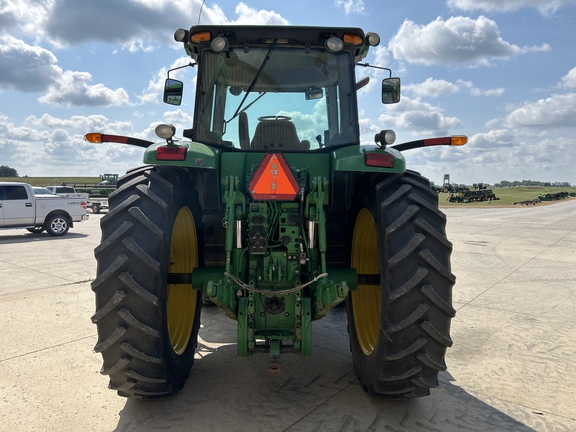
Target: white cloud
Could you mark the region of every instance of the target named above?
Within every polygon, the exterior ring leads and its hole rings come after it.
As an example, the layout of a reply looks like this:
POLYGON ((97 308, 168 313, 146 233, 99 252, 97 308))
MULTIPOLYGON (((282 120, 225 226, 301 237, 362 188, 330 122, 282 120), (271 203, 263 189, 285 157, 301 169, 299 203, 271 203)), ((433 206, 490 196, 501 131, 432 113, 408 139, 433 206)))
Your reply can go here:
POLYGON ((38 99, 40 102, 64 106, 116 106, 129 104, 129 98, 126 92, 121 88, 114 90, 109 89, 102 84, 88 85, 93 76, 87 72, 63 71, 57 64, 58 60, 52 52, 37 46, 33 46, 11 36, 0 36, 0 89, 12 89, 26 93, 47 92, 38 99))
MULTIPOLYGON (((194 15, 198 14, 200 6, 199 0, 193 0, 176 2, 167 0, 143 1, 85 0, 81 2, 74 0, 61 0, 52 4, 43 27, 49 38, 53 41, 68 45, 76 45, 92 40, 102 41, 108 43, 121 43, 134 48, 138 46, 138 41, 144 46, 149 46, 144 41, 161 41, 165 43, 169 43, 174 32, 183 22, 192 24, 194 15)), ((210 8, 205 6, 206 10, 210 8)))
POLYGON ((561 87, 570 88, 576 88, 576 67, 572 69, 571 69, 567 75, 562 78, 560 85, 561 87))
POLYGON ((525 127, 528 128, 556 128, 560 127, 575 128, 576 124, 574 120, 576 117, 576 93, 569 93, 567 94, 555 94, 545 99, 541 99, 536 102, 527 102, 522 106, 515 109, 507 115, 503 122, 506 127, 511 128, 525 127))
POLYGON ((91 150, 94 146, 80 139, 80 135, 70 135, 67 131, 60 129, 55 129, 43 145, 43 152, 45 160, 48 165, 68 165, 85 164, 87 157, 82 158, 79 154, 83 153, 88 154, 87 151, 91 150))
POLYGON ((444 96, 458 93, 462 90, 466 90, 472 96, 482 96, 486 97, 502 95, 506 89, 500 88, 484 90, 474 87, 472 82, 460 79, 455 84, 441 79, 435 79, 431 77, 424 82, 416 84, 408 84, 403 86, 403 90, 409 94, 419 97, 431 98, 444 96))
POLYGON ((403 86, 403 89, 413 95, 420 97, 437 97, 456 93, 460 91, 460 88, 456 85, 447 81, 443 80, 434 79, 430 77, 422 83, 416 84, 410 84, 403 86))
POLYGON ((30 116, 23 122, 24 126, 33 130, 41 130, 64 129, 70 132, 79 134, 91 132, 100 132, 104 133, 125 135, 131 133, 133 129, 131 122, 125 121, 112 121, 102 115, 98 115, 80 116, 76 115, 65 119, 54 117, 48 114, 44 114, 40 117, 30 116))
POLYGON ((199 19, 201 24, 240 24, 263 25, 285 25, 290 23, 279 14, 273 11, 254 9, 242 2, 238 3, 235 10, 237 17, 229 20, 218 5, 202 4, 202 0, 134 0, 126 1, 104 0, 66 0, 39 2, 31 0, 15 0, 19 5, 11 9, 0 19, 0 23, 4 22, 14 28, 24 28, 33 29, 39 40, 47 40, 59 47, 83 44, 90 41, 98 41, 114 44, 119 44, 131 52, 140 51, 152 52, 162 44, 180 49, 180 45, 173 40, 174 31, 180 27, 188 28, 198 23, 199 19), (28 9, 37 13, 26 12, 28 9))
POLYGON ((142 150, 132 146, 108 144, 89 144, 82 138, 86 132, 100 132, 112 134, 131 135, 133 131, 131 122, 111 121, 101 115, 83 116, 72 116, 68 118, 57 118, 45 113, 40 117, 30 116, 20 125, 16 125, 0 113, 0 156, 4 164, 16 168, 20 175, 39 176, 57 176, 63 173, 73 176, 95 176, 103 172, 113 172, 124 173, 127 169, 141 164, 142 150))
POLYGON ((45 1, 17 0, 10 0, 0 3, 0 33, 12 34, 17 33, 24 35, 37 35, 39 30, 48 13, 49 3, 45 1))
POLYGON ((43 140, 47 138, 47 133, 37 131, 36 129, 27 125, 16 127, 12 121, 11 123, 7 116, 0 114, 0 143, 9 143, 13 144, 22 142, 39 140, 43 140))
POLYGON ((391 54, 387 48, 388 47, 382 46, 384 45, 380 45, 375 48, 373 52, 374 54, 375 63, 374 64, 378 66, 385 67, 389 65, 390 61, 391 54))
POLYGON ((86 132, 99 132, 122 135, 131 135, 133 131, 131 123, 109 121, 106 117, 97 115, 89 116, 73 116, 69 118, 58 118, 45 114, 41 117, 29 116, 20 126, 10 122, 7 116, 0 114, 0 156, 4 164, 15 168, 21 176, 54 176, 61 175, 64 169, 68 175, 97 176, 103 168, 108 172, 124 173, 127 169, 141 164, 143 150, 132 146, 107 144, 89 144, 83 138, 86 132))
POLYGON ((10 10, 10 5, 5 3, 0 11, 0 28, 5 31, 9 29, 17 26, 18 22, 18 18, 13 10, 10 10))
POLYGON ((241 2, 236 7, 235 11, 238 16, 238 19, 228 22, 228 24, 243 25, 288 25, 289 21, 285 19, 280 15, 274 11, 260 10, 256 10, 241 2))
MULTIPOLYGON (((376 125, 368 118, 360 118, 359 121, 361 140, 361 144, 374 144, 374 136, 381 131, 381 128, 376 125)), ((360 114, 363 115, 363 113, 360 114)))
POLYGON ((29 45, 22 41, 11 36, 0 36, 0 89, 6 89, 10 88, 27 93, 45 91, 50 85, 55 83, 60 77, 62 73, 62 69, 57 66, 57 58, 49 51, 43 48, 29 45))
POLYGON ((474 135, 469 138, 469 141, 466 147, 475 150, 496 151, 504 147, 508 147, 512 146, 516 143, 514 135, 509 130, 503 129, 498 129, 496 130, 492 130, 487 133, 479 133, 474 135))
POLYGON ((483 90, 477 88, 473 88, 472 90, 471 88, 471 95, 474 96, 480 96, 487 97, 500 96, 505 92, 505 88, 497 88, 493 89, 483 90))
POLYGON ((478 97, 482 96, 483 97, 491 97, 500 96, 505 93, 505 89, 501 88, 487 89, 487 90, 476 88, 472 82, 460 79, 455 83, 461 87, 468 90, 471 96, 478 97))
POLYGON ((510 12, 529 7, 536 8, 544 15, 549 15, 555 12, 560 8, 566 6, 576 4, 576 0, 548 0, 544 1, 540 0, 448 0, 447 2, 450 7, 470 11, 476 10, 510 12))
POLYGON ((165 122, 172 124, 177 128, 176 134, 178 136, 183 136, 183 130, 191 128, 193 123, 193 116, 186 112, 180 109, 169 111, 165 112, 163 116, 165 122))
POLYGON ((438 107, 422 101, 419 98, 413 99, 404 96, 400 104, 387 106, 385 114, 380 115, 379 120, 385 128, 395 127, 404 130, 409 131, 414 135, 449 135, 448 131, 462 127, 462 122, 456 117, 447 117, 442 113, 442 109, 438 107))
POLYGON ((491 59, 499 58, 504 59, 517 55, 533 51, 545 51, 551 49, 547 44, 537 47, 527 47, 521 48, 502 39, 498 27, 495 22, 483 16, 473 19, 459 16, 450 18, 445 21, 439 18, 427 25, 419 25, 409 20, 405 20, 396 34, 391 40, 388 47, 396 59, 418 64, 431 65, 463 64, 480 65, 488 65, 491 59))
MULTIPOLYGON (((153 142, 160 141, 159 137, 155 134, 155 128, 160 124, 166 122, 154 121, 147 126, 144 130, 136 132, 131 135, 136 138, 146 140, 153 142)), ((177 130, 176 135, 177 137, 182 135, 182 130, 177 130)))
POLYGON ((334 3, 337 8, 344 11, 346 15, 353 13, 363 14, 365 10, 365 5, 363 0, 335 0, 334 3))
POLYGON ((81 72, 65 71, 57 82, 50 86, 47 93, 38 99, 42 103, 59 105, 64 106, 118 106, 130 104, 129 97, 125 90, 121 88, 114 90, 107 88, 103 84, 89 85, 88 83, 92 81, 92 75, 87 72, 81 72))

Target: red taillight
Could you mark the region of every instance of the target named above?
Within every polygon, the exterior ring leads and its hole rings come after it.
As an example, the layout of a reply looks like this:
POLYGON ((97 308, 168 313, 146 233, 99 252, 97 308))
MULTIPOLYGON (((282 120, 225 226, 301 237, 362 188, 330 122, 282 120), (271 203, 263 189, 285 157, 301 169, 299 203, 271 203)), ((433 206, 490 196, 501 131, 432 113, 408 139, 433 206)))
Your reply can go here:
POLYGON ((365 166, 374 166, 388 168, 394 168, 394 156, 390 154, 384 153, 365 153, 365 166))
POLYGON ((159 146, 156 150, 156 159, 159 161, 184 161, 186 158, 186 147, 180 146, 172 145, 170 146, 159 146))
POLYGON ((87 210, 87 204, 84 200, 83 202, 80 203, 82 204, 80 204, 83 209, 87 210))

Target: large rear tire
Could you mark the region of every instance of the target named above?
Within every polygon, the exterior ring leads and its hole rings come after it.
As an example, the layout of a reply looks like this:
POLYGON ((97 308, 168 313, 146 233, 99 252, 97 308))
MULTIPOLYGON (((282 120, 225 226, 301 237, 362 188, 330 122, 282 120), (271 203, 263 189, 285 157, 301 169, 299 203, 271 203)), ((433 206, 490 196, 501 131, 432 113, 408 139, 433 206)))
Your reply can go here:
POLYGON ((201 262, 199 233, 200 211, 192 179, 187 171, 176 168, 145 167, 130 172, 118 181, 118 189, 109 195, 110 211, 101 219, 102 243, 94 250, 98 263, 97 276, 91 286, 96 296, 96 312, 92 318, 98 329, 98 342, 94 349, 102 354, 104 362, 101 373, 110 377, 109 388, 117 390, 119 395, 127 397, 150 398, 176 394, 183 386, 193 362, 200 322, 201 294, 189 285, 167 285, 167 273, 189 273, 201 262))
POLYGON ((357 194, 351 214, 350 239, 350 265, 361 274, 380 274, 380 285, 362 285, 350 293, 347 310, 351 349, 355 368, 365 388, 371 395, 396 399, 407 399, 429 395, 429 389, 438 386, 437 374, 447 368, 444 359, 446 348, 453 345, 449 335, 451 318, 456 314, 450 303, 455 278, 450 271, 450 257, 452 246, 445 236, 445 216, 439 211, 437 194, 430 188, 428 180, 413 172, 368 179, 361 186, 365 194, 357 194))

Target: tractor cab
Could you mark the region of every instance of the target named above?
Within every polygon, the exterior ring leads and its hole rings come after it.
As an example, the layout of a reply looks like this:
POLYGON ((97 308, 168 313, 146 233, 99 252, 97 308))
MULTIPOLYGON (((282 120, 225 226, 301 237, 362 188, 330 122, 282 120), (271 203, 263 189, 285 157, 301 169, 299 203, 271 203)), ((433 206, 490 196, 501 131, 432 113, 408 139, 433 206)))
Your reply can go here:
MULTIPOLYGON (((378 45, 379 37, 373 33, 366 34, 359 28, 264 27, 242 26, 233 28, 221 26, 194 26, 189 31, 180 29, 174 37, 183 43, 198 67, 194 122, 193 129, 185 131, 185 136, 195 141, 226 150, 299 152, 333 149, 337 146, 358 145, 360 141, 356 90, 368 81, 355 82, 355 65, 367 55, 369 45, 378 45)), ((398 78, 386 78, 382 84, 383 103, 399 102, 400 82, 398 78)), ((182 99, 183 83, 169 78, 166 82, 164 101, 178 106, 182 99)))

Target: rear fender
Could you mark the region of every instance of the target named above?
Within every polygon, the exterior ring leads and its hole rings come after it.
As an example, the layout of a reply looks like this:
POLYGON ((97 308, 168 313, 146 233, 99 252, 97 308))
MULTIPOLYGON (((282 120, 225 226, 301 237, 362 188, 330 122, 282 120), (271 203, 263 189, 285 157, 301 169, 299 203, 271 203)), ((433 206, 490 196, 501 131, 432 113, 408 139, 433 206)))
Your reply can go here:
POLYGON ((173 144, 186 147, 186 153, 185 160, 179 161, 169 160, 171 161, 159 161, 156 157, 156 149, 160 146, 166 145, 166 142, 155 143, 146 148, 143 158, 144 164, 157 165, 164 165, 186 167, 191 168, 214 169, 219 169, 220 155, 221 151, 217 149, 208 146, 201 143, 185 140, 179 140, 173 144))
POLYGON ((364 173, 385 173, 394 174, 406 172, 406 162, 404 156, 397 150, 390 148, 382 149, 374 145, 367 146, 351 146, 335 150, 331 153, 332 177, 331 201, 330 210, 337 211, 349 211, 352 196, 355 192, 356 179, 364 173), (367 165, 367 159, 374 155, 383 155, 387 162, 387 167, 367 165))
POLYGON ((392 148, 382 149, 372 144, 367 146, 351 146, 335 150, 331 154, 333 171, 366 172, 393 173, 402 173, 406 171, 406 162, 404 156, 398 151, 392 148), (367 165, 367 157, 371 155, 389 155, 392 162, 389 167, 375 166, 371 166, 367 165))

